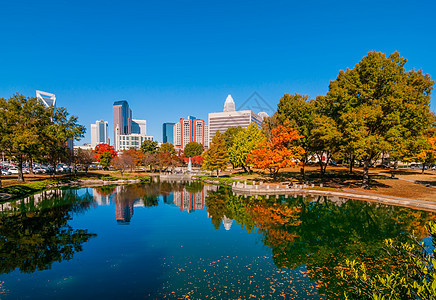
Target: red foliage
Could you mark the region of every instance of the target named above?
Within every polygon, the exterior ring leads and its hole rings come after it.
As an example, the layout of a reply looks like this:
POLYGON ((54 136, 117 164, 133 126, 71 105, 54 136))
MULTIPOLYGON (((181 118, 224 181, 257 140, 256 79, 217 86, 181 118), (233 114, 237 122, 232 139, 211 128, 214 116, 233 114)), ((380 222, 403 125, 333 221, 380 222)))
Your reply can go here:
MULTIPOLYGON (((191 158, 191 163, 194 164, 202 164, 204 160, 204 158, 200 155, 192 157, 191 158)), ((184 156, 183 155, 183 160, 187 165, 189 161, 189 158, 184 156)))
POLYGON ((100 157, 104 154, 110 153, 108 154, 110 154, 112 158, 117 156, 117 152, 115 151, 114 147, 109 145, 105 143, 101 143, 103 144, 98 144, 95 148, 94 152, 96 157, 97 161, 100 161, 101 159, 100 157))

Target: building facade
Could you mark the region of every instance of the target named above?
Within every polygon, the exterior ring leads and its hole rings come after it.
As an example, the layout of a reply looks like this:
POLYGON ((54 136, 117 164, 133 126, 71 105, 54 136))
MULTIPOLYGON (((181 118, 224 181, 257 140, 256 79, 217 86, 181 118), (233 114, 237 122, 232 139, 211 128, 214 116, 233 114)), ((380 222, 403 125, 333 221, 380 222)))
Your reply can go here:
POLYGON ((146 130, 146 120, 144 120, 132 119, 132 132, 130 132, 134 134, 147 135, 146 130))
POLYGON ((209 113, 208 116, 208 128, 209 132, 208 137, 208 145, 210 144, 217 131, 223 134, 226 130, 232 127, 238 127, 247 128, 251 123, 255 123, 260 129, 262 121, 262 117, 250 110, 235 111, 235 104, 231 95, 228 95, 224 105, 224 109, 223 112, 209 113))
POLYGON ((180 121, 174 124, 173 131, 174 135, 173 140, 173 144, 175 148, 183 150, 186 145, 191 142, 196 142, 203 145, 206 149, 208 146, 208 127, 203 120, 197 119, 191 115, 187 119, 181 117, 180 121))
POLYGON ((113 105, 113 115, 114 137, 114 141, 116 140, 117 128, 118 126, 119 130, 119 134, 126 135, 132 133, 132 113, 131 109, 130 109, 127 101, 123 100, 121 101, 115 101, 113 105))
POLYGON ((91 124, 91 147, 94 149, 96 145, 103 143, 109 144, 108 126, 108 122, 103 120, 98 120, 95 124, 91 124))
POLYGON ((139 150, 141 146, 144 141, 149 140, 153 140, 153 136, 149 136, 138 134, 132 134, 134 133, 127 135, 116 135, 117 139, 115 143, 115 150, 118 151, 122 151, 127 150, 133 148, 139 150))
POLYGON ((163 126, 163 140, 162 138, 163 143, 174 143, 174 127, 175 123, 164 123, 163 126))

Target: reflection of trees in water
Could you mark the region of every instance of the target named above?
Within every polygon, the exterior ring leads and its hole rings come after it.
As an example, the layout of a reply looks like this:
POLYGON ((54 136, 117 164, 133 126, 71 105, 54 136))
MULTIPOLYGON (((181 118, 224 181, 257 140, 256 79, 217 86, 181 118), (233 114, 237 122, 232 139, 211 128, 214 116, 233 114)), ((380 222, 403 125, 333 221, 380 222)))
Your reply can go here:
POLYGON ((229 189, 220 188, 217 192, 210 193, 206 200, 209 215, 215 227, 218 228, 222 219, 226 216, 233 219, 250 233, 256 227, 263 236, 263 243, 272 249, 274 263, 280 268, 285 267, 293 269, 306 264, 311 280, 317 281, 320 293, 325 294, 330 298, 339 298, 345 288, 344 283, 340 276, 340 271, 345 264, 345 258, 354 259, 365 262, 368 267, 368 272, 375 274, 382 268, 388 269, 395 268, 384 250, 383 241, 388 238, 405 238, 405 235, 413 230, 422 238, 425 236, 425 224, 435 216, 428 212, 361 201, 315 196, 299 197, 286 199, 284 197, 268 199, 264 197, 252 197, 234 196, 229 189))
POLYGON ((229 196, 228 193, 228 189, 220 188, 216 191, 209 191, 205 199, 208 214, 211 219, 211 221, 215 228, 218 229, 222 221, 225 217, 228 211, 226 204, 229 196))
POLYGON ((79 197, 75 190, 58 191, 52 193, 40 194, 36 206, 34 199, 22 205, 22 209, 0 215, 0 273, 9 273, 17 268, 22 272, 30 273, 39 270, 50 269, 53 262, 58 261, 69 260, 73 257, 74 253, 82 250, 82 245, 95 235, 81 229, 73 229, 68 223, 74 213, 81 212, 87 210, 91 204, 92 196, 88 194, 79 197))

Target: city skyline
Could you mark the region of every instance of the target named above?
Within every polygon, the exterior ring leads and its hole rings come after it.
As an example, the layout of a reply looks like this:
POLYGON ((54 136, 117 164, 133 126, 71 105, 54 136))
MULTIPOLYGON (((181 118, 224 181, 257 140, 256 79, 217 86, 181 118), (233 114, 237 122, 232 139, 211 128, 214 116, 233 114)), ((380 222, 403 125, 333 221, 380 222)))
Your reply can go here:
MULTIPOLYGON (((0 62, 2 66, 0 96, 7 98, 17 92, 33 98, 36 89, 56 94, 57 106, 63 106, 87 128, 85 138, 76 144, 90 142, 91 131, 89 125, 97 120, 112 120, 112 102, 126 99, 134 109, 136 118, 147 120, 148 134, 161 141, 162 123, 176 121, 182 116, 193 114, 200 119, 206 120, 208 112, 222 111, 222 100, 231 93, 237 103, 244 103, 256 91, 273 111, 284 93, 308 94, 312 99, 327 92, 330 81, 336 78, 340 70, 353 67, 370 51, 375 50, 389 54, 397 50, 407 60, 406 69, 421 69, 435 79, 436 67, 433 36, 435 28, 432 14, 436 4, 430 0, 419 3, 408 1, 370 1, 360 2, 338 1, 333 3, 322 1, 306 3, 245 1, 212 3, 197 1, 186 3, 143 2, 131 1, 119 4, 94 1, 85 5, 52 1, 10 1, 3 4, 2 35, 3 44, 12 46, 0 48, 0 62), (34 15, 49 15, 50 18, 35 18, 34 15), (13 46, 18 44, 33 45, 22 47, 13 46)), ((430 107, 436 112, 434 96, 430 107)), ((113 132, 113 124, 109 124, 109 132, 113 132)))

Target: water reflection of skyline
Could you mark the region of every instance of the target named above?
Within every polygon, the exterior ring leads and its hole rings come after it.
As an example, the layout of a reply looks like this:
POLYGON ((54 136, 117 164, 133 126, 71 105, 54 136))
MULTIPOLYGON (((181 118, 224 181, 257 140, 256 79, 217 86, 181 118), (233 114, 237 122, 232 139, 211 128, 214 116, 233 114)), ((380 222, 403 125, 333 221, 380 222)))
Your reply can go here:
MULTIPOLYGON (((151 197, 157 199, 158 196, 162 196, 164 204, 173 205, 179 207, 181 212, 193 213, 197 210, 201 210, 205 208, 206 197, 210 191, 217 191, 217 186, 203 186, 197 191, 191 191, 193 190, 190 185, 180 185, 172 192, 156 195, 153 190, 151 192, 146 188, 141 188, 135 193, 130 191, 133 187, 115 186, 110 189, 103 192, 98 188, 94 188, 92 193, 94 200, 98 205, 105 206, 114 203, 115 205, 115 215, 116 221, 120 224, 129 224, 131 221, 134 214, 134 207, 144 207, 149 206, 144 203, 144 199, 151 197)), ((223 223, 224 227, 229 230, 233 221, 227 218, 223 223)))

